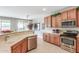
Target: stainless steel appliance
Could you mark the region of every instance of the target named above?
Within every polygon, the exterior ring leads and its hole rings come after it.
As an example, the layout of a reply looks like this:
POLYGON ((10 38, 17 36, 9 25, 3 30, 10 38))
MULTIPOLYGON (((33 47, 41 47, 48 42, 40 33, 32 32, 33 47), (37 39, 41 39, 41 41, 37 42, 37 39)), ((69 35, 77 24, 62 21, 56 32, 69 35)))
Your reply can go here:
POLYGON ((61 48, 62 48, 70 52, 76 52, 76 37, 78 33, 76 32, 72 33, 74 32, 68 32, 70 31, 66 32, 62 34, 61 35, 61 48))
POLYGON ((36 48, 37 46, 37 36, 30 36, 32 37, 28 37, 28 51, 29 51, 36 48))
POLYGON ((71 28, 76 27, 76 21, 69 20, 67 21, 63 21, 61 24, 63 28, 71 28))
POLYGON ((76 52, 76 39, 67 37, 61 37, 61 48, 62 48, 70 52, 76 52))

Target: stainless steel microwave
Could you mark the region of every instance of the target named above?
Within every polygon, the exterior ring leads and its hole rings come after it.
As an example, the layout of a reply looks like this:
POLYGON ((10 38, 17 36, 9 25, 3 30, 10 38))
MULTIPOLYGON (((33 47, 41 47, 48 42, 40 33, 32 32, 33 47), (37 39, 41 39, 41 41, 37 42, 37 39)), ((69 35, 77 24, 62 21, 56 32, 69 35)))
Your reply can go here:
POLYGON ((71 28, 76 27, 76 21, 65 21, 61 23, 61 26, 64 28, 71 28))

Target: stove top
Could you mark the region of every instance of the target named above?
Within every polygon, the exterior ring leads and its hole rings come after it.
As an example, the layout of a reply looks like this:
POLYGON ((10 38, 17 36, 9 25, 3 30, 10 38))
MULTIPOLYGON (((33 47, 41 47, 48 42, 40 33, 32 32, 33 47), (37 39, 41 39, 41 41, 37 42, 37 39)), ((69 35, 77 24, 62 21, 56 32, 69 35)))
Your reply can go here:
POLYGON ((59 36, 62 36, 66 37, 77 38, 75 37, 79 34, 77 33, 75 33, 65 32, 59 36))

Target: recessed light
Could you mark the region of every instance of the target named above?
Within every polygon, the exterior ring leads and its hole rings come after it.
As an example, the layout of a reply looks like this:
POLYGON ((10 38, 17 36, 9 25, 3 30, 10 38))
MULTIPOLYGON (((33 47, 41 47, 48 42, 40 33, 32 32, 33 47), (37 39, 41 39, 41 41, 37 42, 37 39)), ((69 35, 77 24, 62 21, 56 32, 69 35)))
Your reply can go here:
POLYGON ((46 11, 46 8, 41 9, 44 11, 46 11))

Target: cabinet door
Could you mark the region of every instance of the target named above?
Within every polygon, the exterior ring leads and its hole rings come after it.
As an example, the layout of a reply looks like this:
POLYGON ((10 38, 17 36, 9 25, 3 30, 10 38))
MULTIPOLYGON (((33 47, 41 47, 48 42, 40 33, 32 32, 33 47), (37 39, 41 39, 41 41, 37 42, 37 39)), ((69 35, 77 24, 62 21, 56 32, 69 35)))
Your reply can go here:
POLYGON ((56 16, 56 27, 59 27, 57 28, 61 27, 61 15, 57 15, 59 16, 56 16))
POLYGON ((21 46, 17 46, 14 50, 13 48, 13 53, 21 53, 21 46))
POLYGON ((47 33, 47 40, 45 41, 50 42, 50 35, 51 34, 47 33))
POLYGON ((70 9, 72 10, 68 10, 68 20, 76 20, 77 16, 76 18, 77 14, 76 11, 77 13, 76 9, 70 9))
POLYGON ((56 17, 52 16, 52 27, 55 28, 56 26, 56 17))
POLYGON ((52 23, 51 25, 52 21, 51 23, 52 19, 51 16, 48 16, 48 27, 51 27, 52 23))
POLYGON ((77 37, 77 41, 75 42, 77 42, 77 46, 75 47, 78 49, 76 49, 78 53, 79 53, 79 37, 77 37))
POLYGON ((19 46, 18 43, 16 44, 15 45, 11 47, 11 52, 14 53, 21 53, 21 43, 19 46))
POLYGON ((58 46, 60 46, 60 37, 59 36, 55 36, 54 39, 54 44, 58 46))
POLYGON ((45 16, 44 21, 45 27, 48 27, 48 18, 46 17, 45 16))
POLYGON ((77 21, 76 19, 77 23, 77 27, 79 27, 79 9, 77 12, 77 21))
POLYGON ((51 33, 50 38, 50 43, 54 43, 54 37, 51 33))
POLYGON ((47 34, 48 33, 44 33, 43 36, 43 40, 46 41, 47 41, 47 37, 48 39, 47 34))
POLYGON ((27 49, 28 45, 28 41, 24 39, 23 40, 17 43, 11 47, 11 52, 14 53, 23 53, 27 52, 28 48, 27 49))
POLYGON ((68 18, 67 14, 69 13, 66 11, 61 13, 62 21, 69 19, 68 18))
POLYGON ((46 40, 45 33, 43 33, 43 40, 45 41, 46 40))
POLYGON ((77 51, 79 54, 79 41, 77 41, 77 51))
POLYGON ((20 52, 24 53, 28 51, 28 42, 27 38, 23 40, 21 44, 22 51, 20 52))

